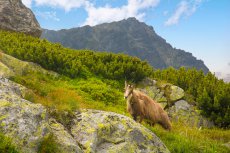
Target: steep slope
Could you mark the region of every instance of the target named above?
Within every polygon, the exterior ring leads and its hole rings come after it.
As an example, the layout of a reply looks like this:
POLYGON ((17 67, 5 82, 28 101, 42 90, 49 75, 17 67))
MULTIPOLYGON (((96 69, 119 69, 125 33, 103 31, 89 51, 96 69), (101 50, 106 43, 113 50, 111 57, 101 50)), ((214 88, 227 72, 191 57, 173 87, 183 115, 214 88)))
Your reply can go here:
POLYGON ((198 69, 202 69, 206 73, 210 70, 204 65, 203 61, 196 59, 192 54, 179 49, 174 48, 162 38, 155 33, 153 27, 149 26, 142 22, 140 22, 134 18, 128 18, 130 19, 120 21, 118 22, 106 23, 99 25, 93 27, 87 26, 65 30, 54 31, 50 30, 44 30, 41 37, 47 39, 52 42, 59 42, 63 45, 67 47, 78 49, 84 49, 82 48, 92 49, 98 51, 109 51, 117 53, 124 53, 133 56, 137 56, 143 60, 147 60, 150 64, 156 68, 165 68, 171 66, 177 68, 182 66, 187 67, 194 67, 198 69))
MULTIPOLYGON (((24 99, 30 90, 23 86, 0 76, 0 131, 6 136, 10 137, 19 151, 24 152, 29 152, 33 153, 38 152, 45 152, 44 147, 51 147, 53 152, 67 152, 71 153, 94 152, 110 152, 115 149, 119 152, 134 152, 132 151, 141 152, 161 152, 168 153, 169 151, 157 136, 149 130, 131 119, 125 116, 110 112, 91 110, 76 110, 75 109, 70 119, 65 116, 65 120, 70 120, 71 124, 66 125, 59 121, 52 113, 49 108, 40 104, 33 103, 24 99)), ((22 61, 1 52, 0 65, 6 69, 2 70, 0 66, 0 73, 4 75, 8 75, 10 70, 11 77, 18 75, 24 76, 28 73, 34 74, 40 73, 46 76, 50 75, 55 76, 59 76, 56 74, 46 70, 34 63, 22 61)), ((61 105, 64 105, 63 100, 61 105)))

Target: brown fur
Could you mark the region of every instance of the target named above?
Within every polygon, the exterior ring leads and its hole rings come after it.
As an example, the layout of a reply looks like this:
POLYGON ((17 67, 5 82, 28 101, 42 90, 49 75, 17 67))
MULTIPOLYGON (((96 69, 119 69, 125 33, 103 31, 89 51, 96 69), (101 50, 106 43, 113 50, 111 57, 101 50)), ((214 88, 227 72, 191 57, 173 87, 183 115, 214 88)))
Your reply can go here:
POLYGON ((141 123, 143 119, 148 119, 146 120, 150 121, 151 125, 153 125, 156 123, 160 124, 162 127, 168 130, 171 130, 171 123, 167 114, 163 109, 160 104, 159 104, 149 97, 143 93, 134 89, 131 85, 126 85, 125 92, 125 98, 127 98, 127 110, 132 116, 135 121, 137 121, 137 117, 141 117, 140 118, 139 122, 141 123))

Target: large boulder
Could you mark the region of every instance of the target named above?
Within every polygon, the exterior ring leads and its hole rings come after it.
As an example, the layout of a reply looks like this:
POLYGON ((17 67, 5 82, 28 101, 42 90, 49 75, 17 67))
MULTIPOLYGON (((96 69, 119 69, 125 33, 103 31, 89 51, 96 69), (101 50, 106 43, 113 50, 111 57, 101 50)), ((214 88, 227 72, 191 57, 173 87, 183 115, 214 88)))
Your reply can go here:
POLYGON ((78 114, 76 118, 75 123, 72 127, 72 134, 77 141, 81 144, 86 152, 94 152, 103 153, 112 152, 117 153, 115 152, 123 153, 132 152, 155 153, 165 153, 170 151, 166 147, 156 135, 146 128, 140 124, 129 118, 125 116, 110 112, 101 111, 95 110, 85 110, 81 112, 83 113, 78 114))
POLYGON ((190 126, 193 126, 198 128, 203 127, 211 128, 214 127, 214 123, 208 119, 202 116, 199 111, 196 107, 188 103, 188 102, 184 100, 180 100, 176 102, 175 103, 175 104, 167 110, 170 117, 172 118, 173 122, 182 122, 190 126))
POLYGON ((36 37, 40 37, 42 32, 42 30, 32 11, 23 4, 21 0, 1 0, 0 3, 0 29, 12 31, 22 32, 36 37))
POLYGON ((7 136, 12 138, 12 140, 21 152, 26 152, 33 153, 38 152, 39 144, 43 141, 44 137, 52 133, 56 139, 56 143, 60 146, 60 150, 64 152, 75 153, 77 152, 80 153, 82 152, 76 141, 74 141, 72 137, 63 127, 60 123, 58 123, 51 117, 49 115, 46 108, 40 104, 34 104, 24 99, 23 98, 24 92, 26 92, 26 88, 9 80, 5 78, 0 78, 0 131, 7 136), (60 142, 59 140, 66 140, 60 142))

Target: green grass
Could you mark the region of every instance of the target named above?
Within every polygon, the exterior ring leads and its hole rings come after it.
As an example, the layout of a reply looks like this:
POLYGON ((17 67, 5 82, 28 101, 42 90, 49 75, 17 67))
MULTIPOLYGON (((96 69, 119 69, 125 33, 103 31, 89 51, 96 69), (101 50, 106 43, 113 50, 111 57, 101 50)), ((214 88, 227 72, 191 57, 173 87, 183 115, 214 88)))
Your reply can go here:
POLYGON ((19 152, 16 147, 12 142, 11 138, 8 137, 1 133, 0 134, 0 153, 19 153, 19 152))
MULTIPOLYGON (((71 79, 63 76, 55 77, 45 75, 41 73, 29 73, 23 76, 16 76, 11 79, 26 86, 32 90, 26 94, 26 99, 36 103, 40 103, 50 108, 54 108, 50 113, 61 123, 68 127, 69 122, 71 118, 71 113, 75 110, 81 108, 96 109, 100 110, 111 111, 121 114, 125 115, 130 116, 126 111, 126 103, 123 97, 123 83, 117 81, 111 80, 104 80, 95 77, 86 79, 82 78, 71 79), (63 116, 63 111, 71 112, 68 114, 63 116)), ((173 128, 171 132, 167 132, 159 126, 151 127, 146 124, 143 124, 151 130, 165 143, 169 150, 173 153, 226 153, 230 151, 230 150, 222 144, 229 142, 230 138, 230 130, 216 129, 202 129, 200 130, 194 127, 190 127, 181 123, 173 123, 173 128)))
POLYGON ((39 153, 60 153, 61 151, 61 150, 58 145, 55 141, 55 138, 53 134, 48 134, 50 135, 45 136, 39 145, 38 152, 39 153))
POLYGON ((169 150, 173 153, 229 153, 230 149, 222 145, 230 141, 230 130, 217 129, 199 129, 195 127, 191 127, 181 123, 173 123, 173 128, 171 132, 164 131, 160 126, 150 127, 147 125, 145 126, 151 130, 165 143, 169 150))

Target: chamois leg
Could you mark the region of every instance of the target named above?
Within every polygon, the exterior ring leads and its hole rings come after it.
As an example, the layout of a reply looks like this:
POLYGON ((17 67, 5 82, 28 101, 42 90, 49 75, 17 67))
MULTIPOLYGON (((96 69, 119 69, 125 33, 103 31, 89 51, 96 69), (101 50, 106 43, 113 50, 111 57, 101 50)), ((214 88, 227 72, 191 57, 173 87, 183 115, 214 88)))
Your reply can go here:
POLYGON ((133 119, 133 120, 137 121, 137 116, 136 115, 132 115, 133 119))
POLYGON ((154 127, 155 123, 151 122, 149 122, 149 125, 153 127, 154 127))

